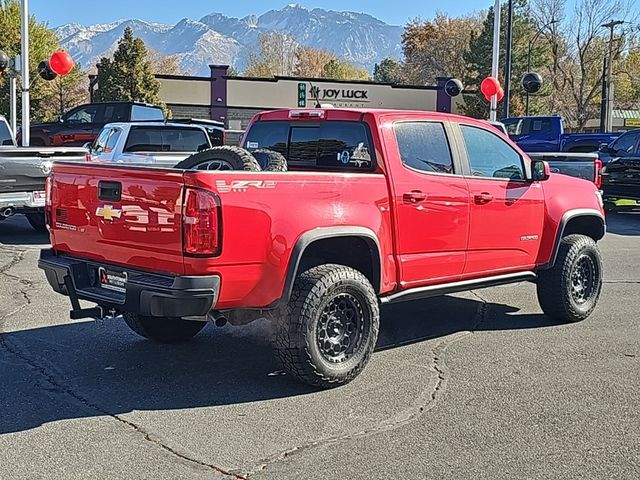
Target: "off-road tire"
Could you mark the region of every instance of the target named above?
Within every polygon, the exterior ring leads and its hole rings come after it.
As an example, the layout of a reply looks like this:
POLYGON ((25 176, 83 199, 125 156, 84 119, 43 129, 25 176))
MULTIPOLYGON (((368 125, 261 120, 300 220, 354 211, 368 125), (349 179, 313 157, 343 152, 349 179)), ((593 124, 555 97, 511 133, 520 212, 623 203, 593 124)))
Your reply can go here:
POLYGON ((196 335, 206 326, 206 322, 184 320, 180 318, 158 317, 151 317, 143 316, 131 313, 124 313, 123 317, 126 323, 136 334, 159 343, 168 344, 173 344, 186 342, 196 335))
POLYGON ((257 149, 251 152, 251 153, 258 162, 264 171, 281 172, 286 172, 288 169, 287 160, 283 155, 275 151, 267 149, 257 149))
POLYGON ((28 213, 25 215, 29 223, 33 229, 39 232, 47 232, 45 217, 44 213, 28 213))
MULTIPOLYGON (((176 164, 174 168, 191 170, 217 160, 223 161, 230 168, 225 168, 225 170, 261 171, 260 166, 251 153, 244 149, 234 146, 220 146, 208 149, 190 156, 176 164)), ((206 167, 201 169, 207 170, 206 167)))
POLYGON ((602 288, 602 261, 601 254, 595 241, 589 237, 575 234, 564 237, 561 241, 554 267, 538 272, 537 289, 537 295, 540 306, 545 314, 557 320, 567 322, 577 322, 586 319, 596 307, 602 288), (593 267, 593 284, 587 299, 583 302, 577 302, 572 293, 574 276, 579 262, 584 256, 588 257, 585 261, 593 267))
POLYGON ((311 269, 299 275, 294 284, 292 295, 285 309, 275 316, 274 327, 274 349, 286 372, 301 381, 317 387, 330 388, 345 384, 354 379, 366 366, 375 347, 379 329, 379 305, 376 293, 368 279, 361 273, 349 267, 331 264, 325 264, 311 269), (361 325, 358 329, 358 338, 353 342, 354 350, 345 360, 338 363, 331 362, 320 349, 319 340, 322 336, 319 325, 326 309, 345 296, 355 300, 361 325))

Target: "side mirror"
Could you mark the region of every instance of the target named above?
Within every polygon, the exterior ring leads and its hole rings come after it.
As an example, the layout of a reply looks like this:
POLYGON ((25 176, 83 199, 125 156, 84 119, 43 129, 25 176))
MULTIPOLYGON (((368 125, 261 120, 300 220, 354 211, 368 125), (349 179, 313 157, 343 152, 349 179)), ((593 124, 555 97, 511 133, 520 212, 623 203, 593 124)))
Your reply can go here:
POLYGON ((543 181, 548 180, 551 174, 550 166, 549 166, 548 162, 541 160, 532 160, 531 166, 532 170, 532 181, 543 181))
POLYGON ((64 120, 62 116, 58 116, 57 119, 59 123, 64 123, 64 120))
POLYGON ((605 153, 610 153, 611 150, 608 143, 603 143, 599 145, 598 151, 605 153))
POLYGON ((85 142, 87 143, 83 144, 83 148, 87 149, 87 150, 91 151, 92 143, 93 142, 85 142))

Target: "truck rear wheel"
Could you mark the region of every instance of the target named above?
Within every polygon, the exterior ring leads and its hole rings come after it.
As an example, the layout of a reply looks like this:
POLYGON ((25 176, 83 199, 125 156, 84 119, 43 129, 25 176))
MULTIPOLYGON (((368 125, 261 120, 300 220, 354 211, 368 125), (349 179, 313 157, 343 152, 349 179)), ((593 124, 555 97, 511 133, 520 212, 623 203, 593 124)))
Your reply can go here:
POLYGON ((46 232, 47 230, 46 224, 45 217, 44 213, 27 213, 26 216, 27 219, 32 228, 39 232, 46 232))
POLYGON ((567 322, 577 322, 585 319, 592 313, 596 306, 602 289, 602 261, 600 252, 595 241, 589 237, 582 235, 569 235, 561 240, 557 258, 554 266, 550 269, 539 272, 537 284, 537 292, 539 303, 544 313, 555 319, 567 322))
POLYGON ((292 294, 285 311, 275 317, 275 351, 287 372, 303 382, 322 388, 329 388, 345 384, 352 380, 364 369, 375 347, 379 329, 379 306, 376 294, 368 279, 360 272, 345 266, 329 264, 312 268, 298 276, 295 282, 292 294))
POLYGON ((190 156, 175 165, 175 168, 190 170, 217 170, 228 171, 232 170, 259 171, 261 170, 260 166, 250 152, 239 147, 231 146, 221 146, 208 149, 190 156))
POLYGON ((123 317, 126 323, 134 332, 143 337, 161 343, 172 344, 185 342, 193 337, 205 327, 206 322, 184 320, 180 318, 158 317, 151 317, 143 316, 131 313, 125 313, 123 317))

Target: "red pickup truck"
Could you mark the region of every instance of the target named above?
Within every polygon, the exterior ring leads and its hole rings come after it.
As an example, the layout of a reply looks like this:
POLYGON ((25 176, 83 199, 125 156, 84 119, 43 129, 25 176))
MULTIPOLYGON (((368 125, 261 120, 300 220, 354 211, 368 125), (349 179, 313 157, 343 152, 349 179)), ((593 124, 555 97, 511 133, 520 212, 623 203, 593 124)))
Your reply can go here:
MULTIPOLYGON (((546 314, 563 321, 579 321, 592 314, 602 287, 602 261, 596 242, 606 234, 601 194, 592 182, 549 172, 547 162, 530 160, 516 145, 485 122, 464 117, 427 112, 377 110, 321 109, 274 111, 255 115, 236 154, 252 165, 251 151, 266 149, 278 152, 288 160, 287 172, 202 170, 204 164, 190 170, 57 163, 50 178, 46 202, 52 249, 43 250, 39 263, 53 289, 70 297, 73 319, 122 315, 129 326, 140 335, 161 342, 185 341, 199 332, 208 320, 240 324, 268 316, 274 321, 274 347, 286 370, 300 380, 325 388, 349 382, 364 368, 376 344, 380 305, 521 281, 536 282, 540 305, 546 314), (78 300, 92 301, 97 307, 82 309, 78 300)), ((232 149, 219 147, 210 151, 219 168, 232 149)))

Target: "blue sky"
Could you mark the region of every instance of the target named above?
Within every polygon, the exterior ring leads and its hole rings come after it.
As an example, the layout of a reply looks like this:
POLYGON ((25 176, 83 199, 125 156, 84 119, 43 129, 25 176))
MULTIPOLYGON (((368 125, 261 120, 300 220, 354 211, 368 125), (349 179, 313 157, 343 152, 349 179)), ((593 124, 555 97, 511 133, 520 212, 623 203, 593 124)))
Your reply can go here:
MULTIPOLYGON (((124 18, 139 18, 150 22, 174 23, 185 17, 196 19, 213 12, 219 12, 228 16, 241 17, 251 14, 260 14, 272 9, 280 9, 292 2, 285 0, 237 0, 227 1, 203 0, 107 0, 103 1, 87 0, 30 0, 30 11, 40 20, 48 21, 52 27, 67 23, 77 23, 85 25, 100 23, 107 23, 124 18)), ((438 0, 403 0, 395 2, 388 0, 300 0, 295 2, 307 8, 320 8, 336 10, 346 10, 368 13, 388 23, 402 25, 413 17, 432 18, 437 9, 453 16, 468 12, 485 9, 493 4, 495 0, 456 0, 445 2, 438 0)))

